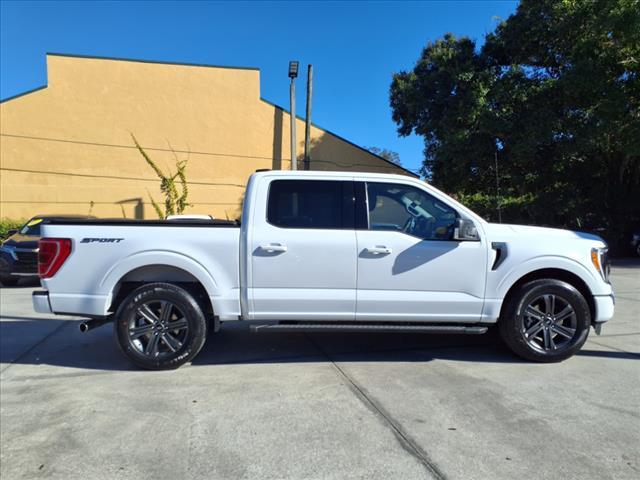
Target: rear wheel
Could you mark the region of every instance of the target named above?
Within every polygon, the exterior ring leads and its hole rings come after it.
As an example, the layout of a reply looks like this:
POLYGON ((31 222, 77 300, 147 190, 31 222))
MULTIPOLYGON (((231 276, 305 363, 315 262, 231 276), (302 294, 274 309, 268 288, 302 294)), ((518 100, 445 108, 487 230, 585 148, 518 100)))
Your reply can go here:
POLYGON ((161 283, 151 283, 143 286, 133 291, 121 304, 116 313, 115 322, 116 337, 121 351, 136 365, 145 369, 157 370, 177 368, 195 357, 204 345, 207 333, 207 321, 198 303, 189 292, 173 284, 161 283))
POLYGON ((582 347, 588 336, 591 319, 588 304, 580 292, 568 283, 553 279, 542 279, 529 282, 519 287, 507 300, 499 325, 500 334, 507 345, 514 353, 526 359, 541 362, 556 362, 569 358, 582 347))

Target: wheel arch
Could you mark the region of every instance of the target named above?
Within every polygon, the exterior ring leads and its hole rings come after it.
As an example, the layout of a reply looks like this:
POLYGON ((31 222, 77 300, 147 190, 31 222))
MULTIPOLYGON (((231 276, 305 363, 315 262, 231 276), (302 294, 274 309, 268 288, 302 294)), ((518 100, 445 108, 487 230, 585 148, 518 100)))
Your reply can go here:
POLYGON ((585 299, 589 307, 591 318, 595 318, 596 310, 593 294, 587 283, 577 274, 568 270, 560 268, 542 268, 530 272, 522 276, 512 283, 505 294, 500 311, 500 317, 501 319, 507 304, 510 297, 518 288, 524 284, 534 280, 545 279, 552 279, 564 281, 578 290, 585 299))
POLYGON ((104 312, 115 311, 123 299, 134 289, 141 284, 153 282, 164 282, 177 284, 190 291, 199 302, 204 310, 212 315, 215 310, 215 305, 211 298, 218 294, 218 286, 209 272, 201 265, 189 257, 171 252, 144 252, 144 253, 128 257, 114 266, 104 277, 101 283, 101 289, 109 295, 104 312))

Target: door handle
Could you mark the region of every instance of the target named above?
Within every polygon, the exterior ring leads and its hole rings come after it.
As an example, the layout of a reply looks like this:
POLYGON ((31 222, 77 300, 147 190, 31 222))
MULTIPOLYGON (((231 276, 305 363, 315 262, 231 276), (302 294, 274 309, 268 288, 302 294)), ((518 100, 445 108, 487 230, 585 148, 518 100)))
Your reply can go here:
POLYGON ((392 249, 385 246, 374 246, 376 247, 371 247, 365 248, 365 252, 367 253, 381 255, 386 255, 392 253, 392 249))
POLYGON ((277 244, 273 243, 275 244, 262 245, 258 248, 269 253, 284 252, 288 251, 287 250, 287 245, 277 244))

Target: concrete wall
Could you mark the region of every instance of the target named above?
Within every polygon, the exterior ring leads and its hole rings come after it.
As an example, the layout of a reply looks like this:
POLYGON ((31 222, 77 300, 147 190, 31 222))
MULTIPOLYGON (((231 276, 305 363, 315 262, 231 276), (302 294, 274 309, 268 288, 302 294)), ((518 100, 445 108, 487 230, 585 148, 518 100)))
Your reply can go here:
MULTIPOLYGON (((157 63, 123 60, 47 55, 48 87, 0 103, 0 216, 18 218, 47 213, 74 213, 116 217, 155 218, 148 195, 160 202, 159 181, 134 146, 130 133, 134 134, 151 157, 165 170, 174 169, 175 159, 188 159, 189 202, 193 204, 185 213, 208 213, 220 218, 238 218, 247 177, 257 169, 289 169, 289 113, 261 99, 259 70, 157 63)), ((312 169, 362 171, 411 174, 320 128, 312 127, 312 169)), ((304 144, 304 122, 298 119, 298 157, 302 156, 304 144)))

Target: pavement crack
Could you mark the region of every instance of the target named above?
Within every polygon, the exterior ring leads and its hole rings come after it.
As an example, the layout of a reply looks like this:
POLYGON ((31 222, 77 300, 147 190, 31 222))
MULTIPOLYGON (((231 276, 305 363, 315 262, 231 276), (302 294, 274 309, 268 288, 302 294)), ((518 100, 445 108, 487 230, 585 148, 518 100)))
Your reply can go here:
POLYGON ((629 332, 629 333, 609 334, 603 334, 598 336, 598 338, 620 337, 625 336, 629 336, 640 335, 640 332, 629 332))
POLYGON ((636 302, 640 302, 640 299, 634 298, 630 298, 623 295, 616 294, 616 300, 622 299, 628 301, 636 302))
POLYGON ((343 369, 333 359, 311 336, 305 333, 308 340, 332 365, 339 375, 345 379, 350 389, 363 404, 378 417, 387 428, 391 430, 401 447, 412 456, 437 480, 446 480, 446 476, 442 473, 435 463, 424 449, 419 445, 393 416, 373 397, 361 386, 343 369))
POLYGON ((634 357, 640 357, 640 353, 633 352, 623 349, 600 343, 589 338, 589 342, 604 348, 627 354, 634 357))

